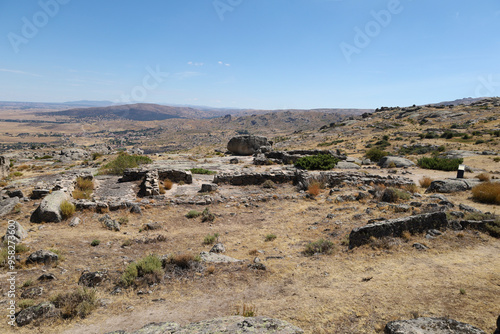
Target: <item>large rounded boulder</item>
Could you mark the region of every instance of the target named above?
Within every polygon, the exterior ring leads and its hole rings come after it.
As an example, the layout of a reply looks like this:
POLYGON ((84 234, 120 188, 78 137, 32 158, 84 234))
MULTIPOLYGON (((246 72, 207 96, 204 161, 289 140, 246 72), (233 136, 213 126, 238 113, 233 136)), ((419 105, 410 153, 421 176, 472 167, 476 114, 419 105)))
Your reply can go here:
POLYGON ((404 167, 410 167, 415 166, 415 163, 408 159, 400 157, 390 156, 384 156, 379 162, 379 166, 383 168, 395 167, 399 168, 404 167))
POLYGON ((30 220, 32 223, 53 222, 57 223, 62 221, 61 205, 64 201, 69 199, 68 194, 62 191, 54 191, 43 199, 39 206, 33 213, 30 220))
POLYGON ((411 333, 432 334, 487 334, 480 329, 465 323, 459 322, 453 319, 439 318, 429 318, 423 317, 409 320, 404 320, 394 321, 387 324, 385 330, 385 334, 407 334, 411 333))
POLYGON ((236 155, 252 155, 261 151, 263 147, 267 149, 271 144, 266 137, 249 135, 241 135, 243 136, 238 136, 231 138, 227 145, 227 149, 232 153, 236 155))

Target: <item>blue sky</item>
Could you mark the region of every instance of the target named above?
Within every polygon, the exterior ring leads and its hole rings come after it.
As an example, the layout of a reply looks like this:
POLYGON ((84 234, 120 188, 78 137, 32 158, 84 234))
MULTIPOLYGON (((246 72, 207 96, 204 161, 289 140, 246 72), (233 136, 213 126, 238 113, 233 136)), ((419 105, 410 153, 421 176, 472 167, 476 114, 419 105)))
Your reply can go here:
POLYGON ((496 0, 467 1, 445 0, 159 0, 131 1, 127 0, 0 0, 0 101, 60 102, 79 100, 109 100, 117 102, 142 102, 202 105, 219 107, 256 108, 260 109, 341 107, 372 108, 383 106, 422 104, 465 97, 500 96, 500 2, 496 0))

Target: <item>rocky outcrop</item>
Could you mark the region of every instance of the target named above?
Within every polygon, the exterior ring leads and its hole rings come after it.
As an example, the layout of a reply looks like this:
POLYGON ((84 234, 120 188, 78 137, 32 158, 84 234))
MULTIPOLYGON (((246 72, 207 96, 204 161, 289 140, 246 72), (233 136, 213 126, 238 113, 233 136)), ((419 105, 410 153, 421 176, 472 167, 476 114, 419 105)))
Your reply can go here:
POLYGON ((8 240, 17 244, 18 243, 28 236, 28 232, 16 221, 10 222, 9 220, 9 222, 5 236, 1 239, 3 240, 1 241, 8 240))
POLYGON ((0 178, 4 178, 8 177, 9 173, 9 164, 6 160, 4 156, 0 156, 0 178))
POLYGON ((344 161, 339 161, 334 168, 337 169, 359 169, 361 168, 360 165, 356 164, 356 163, 344 161))
POLYGON ((217 190, 218 188, 217 184, 212 184, 213 183, 209 184, 202 184, 202 186, 200 192, 202 193, 213 192, 217 190))
POLYGON ((60 317, 60 310, 56 309, 55 305, 50 302, 43 302, 37 305, 29 307, 19 312, 16 318, 16 322, 18 326, 23 326, 28 324, 35 320, 45 318, 56 317, 60 317))
POLYGON ((404 167, 410 167, 415 166, 415 163, 408 159, 400 157, 390 156, 385 156, 378 163, 380 167, 384 168, 395 167, 399 168, 404 167))
POLYGON ((54 158, 62 161, 63 162, 70 162, 76 160, 82 160, 89 159, 90 157, 90 153, 82 149, 71 148, 67 148, 62 150, 56 154, 55 153, 54 158))
POLYGON ((200 257, 203 262, 216 263, 229 263, 242 262, 242 261, 231 257, 213 252, 200 252, 200 257))
POLYGON ((246 333, 261 334, 303 334, 303 330, 285 321, 264 317, 253 317, 232 316, 228 317, 220 318, 188 324, 184 326, 180 326, 174 323, 155 323, 149 324, 139 330, 131 332, 119 331, 111 332, 106 334, 154 334, 158 333, 179 334, 204 334, 223 333, 242 334, 246 333))
POLYGON ((362 227, 354 228, 349 235, 349 247, 352 248, 360 246, 369 243, 371 237, 379 238, 388 237, 401 237, 404 231, 408 231, 411 233, 420 233, 432 229, 442 229, 447 227, 448 223, 446 215, 444 212, 433 212, 419 215, 383 221, 375 222, 362 227))
POLYGON ((236 155, 250 155, 261 152, 263 146, 265 151, 268 151, 271 144, 266 137, 257 136, 249 135, 245 135, 241 136, 238 136, 231 138, 227 145, 227 150, 236 155))
POLYGON ((472 189, 476 185, 480 183, 480 181, 471 179, 447 179, 445 180, 438 180, 432 181, 430 186, 426 191, 426 193, 434 192, 443 193, 449 193, 466 191, 472 189))
POLYGON ((97 286, 101 284, 108 277, 107 272, 107 270, 98 271, 94 272, 90 272, 86 270, 81 275, 77 284, 92 288, 97 286))
POLYGON ((19 202, 19 198, 17 197, 13 197, 11 198, 7 198, 3 200, 0 200, 0 217, 2 217, 6 215, 11 212, 14 208, 19 202))
POLYGON ((39 250, 29 255, 29 256, 26 261, 27 264, 41 263, 46 264, 50 264, 58 261, 59 257, 58 255, 50 251, 43 250, 39 250))
POLYGON ((61 211, 60 207, 63 201, 70 199, 66 192, 60 191, 54 191, 49 195, 44 198, 37 209, 32 213, 30 220, 32 223, 53 222, 58 223, 62 221, 61 211))
POLYGON ((408 320, 402 320, 389 322, 385 328, 385 334, 407 334, 411 333, 428 334, 487 334, 483 331, 470 325, 452 319, 440 318, 429 318, 424 317, 408 320))

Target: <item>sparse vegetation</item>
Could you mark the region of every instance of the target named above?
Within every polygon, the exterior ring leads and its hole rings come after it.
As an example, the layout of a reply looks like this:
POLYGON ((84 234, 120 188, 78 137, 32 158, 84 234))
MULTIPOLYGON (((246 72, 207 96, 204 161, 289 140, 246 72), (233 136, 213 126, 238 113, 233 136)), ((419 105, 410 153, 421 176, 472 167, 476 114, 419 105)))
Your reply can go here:
POLYGON ((18 307, 22 310, 26 309, 27 308, 35 305, 35 301, 32 299, 21 299, 17 304, 18 307))
POLYGON ((203 213, 196 210, 190 210, 186 215, 186 217, 190 219, 199 217, 199 216, 203 213))
POLYGON ((451 159, 435 157, 424 157, 419 159, 417 163, 419 167, 426 169, 440 170, 447 171, 456 171, 459 165, 463 163, 463 159, 460 158, 456 159, 451 159))
POLYGON ((217 233, 212 234, 214 235, 209 234, 206 236, 205 237, 203 243, 205 245, 211 245, 215 243, 219 236, 219 234, 217 233))
POLYGON ((482 173, 476 176, 479 180, 483 182, 488 181, 490 181, 491 177, 490 174, 486 173, 482 173))
POLYGON ((378 162, 384 157, 388 155, 389 155, 389 153, 380 149, 380 148, 375 147, 371 147, 365 154, 366 158, 367 158, 374 162, 378 162))
POLYGON ((275 183, 271 180, 266 180, 262 185, 263 188, 270 189, 275 189, 275 183))
POLYGON ((151 158, 146 156, 138 155, 130 155, 126 153, 120 153, 117 158, 103 166, 100 170, 100 173, 104 174, 119 175, 123 175, 124 171, 129 168, 135 168, 143 164, 148 164, 152 162, 151 158))
POLYGON ((193 168, 189 170, 192 174, 197 174, 212 175, 217 173, 217 172, 201 168, 193 168))
POLYGON ((97 308, 98 301, 95 289, 80 288, 75 291, 66 293, 61 293, 50 299, 54 305, 61 310, 61 314, 64 319, 71 319, 77 317, 84 318, 91 314, 93 310, 97 308))
POLYGON ((75 205, 70 202, 66 200, 65 200, 61 203, 60 207, 61 213, 63 219, 67 219, 69 218, 75 213, 76 209, 75 205))
POLYGON ((490 204, 500 204, 500 183, 496 182, 492 182, 488 181, 478 185, 472 188, 472 195, 473 199, 478 201, 478 202, 490 204))
POLYGON ((306 247, 303 253, 307 256, 312 256, 316 254, 330 254, 333 252, 334 246, 333 242, 324 239, 320 239, 320 240, 314 242, 310 242, 306 247))
POLYGON ((411 196, 408 192, 396 188, 390 187, 384 190, 381 196, 381 201, 391 203, 397 202, 401 200, 408 200, 412 197, 411 196))
POLYGON ((207 208, 205 208, 201 214, 202 218, 202 222, 213 222, 215 219, 215 215, 212 213, 210 211, 207 206, 207 208))
POLYGON ((96 239, 95 239, 91 242, 91 246, 92 246, 94 247, 99 245, 100 244, 100 240, 96 239))
POLYGON ((272 234, 267 234, 265 237, 265 241, 268 242, 275 240, 277 237, 276 235, 271 233, 272 234))
POLYGON ((167 179, 166 178, 163 182, 163 185, 166 190, 171 190, 173 185, 173 182, 171 180, 167 179))
POLYGON ((90 199, 92 193, 94 189, 94 184, 93 180, 88 178, 78 177, 76 181, 76 188, 73 192, 73 198, 76 199, 90 199))
POLYGON ((308 190, 307 190, 310 196, 314 197, 318 196, 321 190, 322 186, 322 184, 318 181, 312 181, 308 186, 308 190))
POLYGON ((242 306, 237 305, 235 308, 235 314, 233 315, 240 315, 244 317, 253 317, 257 316, 257 308, 253 305, 248 305, 244 303, 242 306))
POLYGON ((128 265, 121 277, 121 283, 125 286, 130 286, 134 283, 137 278, 146 277, 148 281, 159 282, 163 277, 162 260, 158 256, 154 255, 149 255, 136 262, 133 262, 128 265))
POLYGON ((312 156, 306 156, 298 159, 295 163, 295 167, 298 168, 308 170, 329 170, 333 168, 339 161, 338 159, 328 154, 320 154, 312 156))
POLYGON ((431 185, 432 181, 434 181, 433 179, 427 176, 425 176, 419 180, 419 183, 422 188, 427 188, 431 185))

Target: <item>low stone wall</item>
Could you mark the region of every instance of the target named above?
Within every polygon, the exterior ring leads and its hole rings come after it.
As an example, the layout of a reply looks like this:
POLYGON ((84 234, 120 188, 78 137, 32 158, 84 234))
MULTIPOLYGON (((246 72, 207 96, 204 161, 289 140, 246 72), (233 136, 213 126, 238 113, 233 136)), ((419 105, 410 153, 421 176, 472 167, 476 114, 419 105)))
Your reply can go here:
POLYGON ((159 168, 160 169, 154 168, 150 169, 144 168, 133 168, 129 169, 126 169, 121 179, 119 179, 119 182, 127 182, 143 180, 148 172, 157 171, 159 179, 162 180, 168 179, 174 182, 178 183, 182 181, 188 184, 192 184, 192 173, 189 171, 184 171, 171 169, 159 168))
POLYGON ((293 182, 295 179, 295 172, 282 171, 273 173, 269 172, 263 173, 232 174, 230 173, 220 173, 214 177, 213 183, 218 184, 227 184, 244 186, 247 185, 259 185, 263 183, 268 180, 270 180, 276 183, 282 183, 293 182))
POLYGON ((430 229, 442 229, 448 227, 448 221, 445 212, 433 212, 435 213, 430 213, 395 219, 378 222, 366 225, 352 230, 349 237, 349 247, 352 248, 360 246, 369 243, 371 237, 379 238, 388 237, 401 237, 404 231, 408 231, 411 233, 421 233, 430 229))
POLYGON ((293 164, 300 158, 306 156, 310 156, 319 154, 323 154, 330 155, 340 160, 346 160, 347 156, 340 153, 340 151, 326 150, 294 150, 290 151, 274 151, 265 153, 265 157, 270 160, 274 162, 285 164, 293 164))
POLYGON ((383 176, 371 174, 367 174, 360 172, 348 171, 336 172, 332 171, 324 172, 312 172, 298 171, 296 176, 295 183, 300 190, 306 190, 309 184, 313 181, 323 182, 330 188, 338 186, 342 184, 353 185, 363 184, 367 185, 374 184, 382 184, 389 187, 394 186, 402 186, 415 184, 412 180, 404 177, 392 175, 387 176, 383 176))

